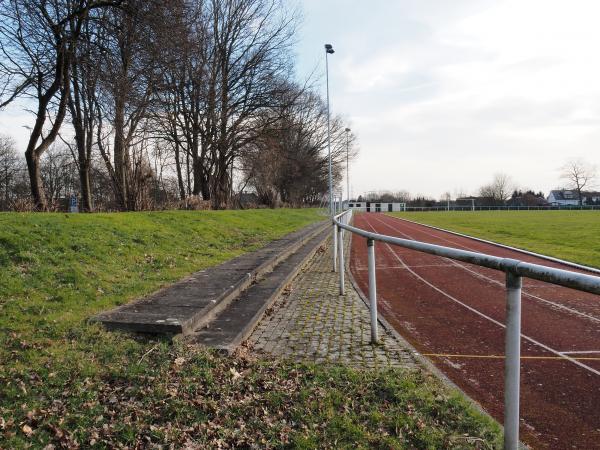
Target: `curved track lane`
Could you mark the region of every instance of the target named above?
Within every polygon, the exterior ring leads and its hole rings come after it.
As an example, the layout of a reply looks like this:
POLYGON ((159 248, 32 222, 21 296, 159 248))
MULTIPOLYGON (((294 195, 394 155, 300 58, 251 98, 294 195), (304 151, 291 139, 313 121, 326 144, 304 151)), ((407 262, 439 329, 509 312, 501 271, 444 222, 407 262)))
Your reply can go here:
MULTIPOLYGON (((376 247, 377 282, 379 311, 394 328, 468 394, 501 422, 503 414, 503 373, 505 302, 504 276, 501 272, 377 242, 376 247)), ((600 448, 600 296, 589 294, 524 278, 522 304, 521 422, 522 439, 536 448, 568 449, 575 448, 589 449, 600 448)), ((354 224, 360 228, 388 235, 507 257, 568 270, 573 268, 519 252, 447 233, 381 214, 367 213, 355 215, 354 224)), ((368 279, 366 245, 364 238, 354 235, 350 268, 360 288, 367 293, 368 279)))

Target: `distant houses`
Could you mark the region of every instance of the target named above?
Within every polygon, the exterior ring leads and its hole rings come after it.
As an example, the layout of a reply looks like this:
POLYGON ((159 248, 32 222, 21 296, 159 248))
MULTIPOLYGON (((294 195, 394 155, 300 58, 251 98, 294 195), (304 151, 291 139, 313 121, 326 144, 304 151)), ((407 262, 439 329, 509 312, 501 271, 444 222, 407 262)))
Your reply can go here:
POLYGON ((542 192, 536 193, 532 191, 528 191, 524 192, 520 191, 515 191, 512 196, 507 202, 507 206, 529 207, 533 206, 540 207, 545 206, 549 206, 548 201, 544 197, 542 192))
MULTIPOLYGON (((410 198, 409 194, 402 197, 389 195, 370 195, 366 197, 360 196, 355 200, 350 200, 352 208, 378 212, 404 210, 447 210, 524 209, 558 209, 563 207, 567 209, 578 209, 580 204, 577 189, 559 189, 551 190, 547 196, 541 191, 515 189, 509 197, 497 198, 482 195, 460 196, 452 200, 446 196, 440 200, 421 196, 410 198)), ((582 206, 586 209, 600 209, 600 191, 582 191, 582 206)))
POLYGON ((482 207, 497 206, 502 207, 506 206, 513 207, 535 207, 550 206, 542 192, 536 193, 533 191, 525 191, 515 190, 512 194, 512 196, 506 200, 496 199, 492 197, 480 196, 473 196, 457 198, 455 202, 455 206, 466 207, 482 207))
MULTIPOLYGON (((552 190, 547 198, 548 203, 553 206, 562 206, 579 205, 579 193, 575 190, 560 189, 562 190, 552 190)), ((592 191, 582 191, 581 196, 583 205, 600 205, 600 192, 592 191)))

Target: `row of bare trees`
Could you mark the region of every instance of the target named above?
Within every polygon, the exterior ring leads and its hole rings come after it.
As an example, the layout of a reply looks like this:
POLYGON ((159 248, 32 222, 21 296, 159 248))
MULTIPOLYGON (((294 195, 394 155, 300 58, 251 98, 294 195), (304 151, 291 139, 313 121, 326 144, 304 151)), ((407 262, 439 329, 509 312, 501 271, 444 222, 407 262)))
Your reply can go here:
MULTIPOLYGON (((568 189, 577 192, 578 205, 583 206, 585 189, 594 188, 597 177, 597 168, 591 163, 581 158, 575 158, 567 161, 560 169, 560 178, 564 181, 565 185, 561 189, 568 189)), ((494 175, 492 182, 483 186, 479 190, 479 196, 487 200, 487 205, 504 205, 510 199, 520 195, 524 200, 534 206, 537 202, 544 197, 543 193, 536 193, 530 190, 523 192, 517 189, 515 184, 508 175, 502 173, 498 173, 494 175)))
MULTIPOLYGON (((280 202, 296 206, 304 204, 317 204, 328 189, 328 156, 322 151, 327 145, 327 113, 325 105, 319 97, 310 92, 290 91, 286 94, 295 97, 284 102, 286 106, 276 113, 270 112, 260 118, 260 134, 248 144, 240 159, 243 170, 243 184, 251 186, 258 196, 261 203, 273 206, 280 202)), ((355 135, 348 135, 340 118, 335 118, 331 123, 331 143, 334 185, 341 181, 341 170, 347 159, 355 158, 355 135), (347 155, 347 144, 350 150, 347 155)))
MULTIPOLYGON (((71 147, 59 144, 50 146, 40 159, 40 175, 49 210, 66 209, 71 195, 79 191, 79 171, 71 147)), ((34 206, 31 199, 31 191, 26 161, 18 151, 14 140, 7 136, 0 135, 0 211, 12 210, 23 211, 31 211, 34 206)), ((95 160, 91 163, 90 176, 91 181, 90 188, 91 194, 100 210, 111 209, 111 203, 113 199, 109 176, 101 161, 95 160)), ((158 204, 157 200, 165 200, 168 196, 171 188, 166 180, 157 178, 154 184, 149 186, 146 190, 146 196, 152 198, 154 204, 158 204)))
MULTIPOLYGON (((375 202, 401 202, 411 206, 422 207, 445 206, 452 202, 457 201, 467 205, 484 206, 543 206, 548 205, 545 194, 541 191, 536 192, 527 188, 518 188, 515 182, 506 173, 496 173, 490 182, 480 187, 475 196, 470 196, 461 191, 455 191, 454 196, 449 192, 444 193, 439 200, 423 195, 412 196, 408 191, 386 191, 370 192, 357 198, 358 202, 368 201, 375 202)), ((580 205, 596 203, 591 199, 597 197, 599 193, 588 191, 596 186, 597 170, 593 164, 581 158, 575 158, 567 161, 560 169, 560 177, 566 184, 557 190, 571 190, 578 194, 574 197, 580 205)))
MULTIPOLYGON (((37 210, 49 210, 48 188, 42 176, 43 156, 58 141, 69 150, 77 177, 82 211, 93 211, 98 198, 94 177, 105 179, 104 188, 110 190, 113 209, 134 210, 149 208, 148 197, 185 201, 190 197, 201 198, 215 208, 231 207, 234 196, 234 172, 241 188, 252 189, 266 204, 317 202, 327 189, 326 126, 323 100, 306 84, 300 85, 294 80, 293 47, 298 13, 279 0, 0 0, 0 109, 18 99, 35 117, 25 154, 32 198, 37 210)), ((344 126, 339 118, 332 119, 334 174, 338 179, 345 160, 344 126)))

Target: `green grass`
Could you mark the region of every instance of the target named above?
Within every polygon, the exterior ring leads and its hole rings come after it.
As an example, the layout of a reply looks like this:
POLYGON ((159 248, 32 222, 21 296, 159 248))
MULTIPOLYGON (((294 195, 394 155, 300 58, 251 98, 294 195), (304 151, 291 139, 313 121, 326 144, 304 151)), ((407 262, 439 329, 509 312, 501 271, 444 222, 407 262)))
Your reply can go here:
POLYGON ((467 234, 535 252, 595 267, 600 267, 600 212, 596 211, 481 211, 473 212, 418 212, 394 213, 393 215, 415 221, 467 234))
POLYGON ((98 325, 87 324, 89 316, 155 290, 190 273, 224 261, 323 217, 315 210, 262 210, 233 212, 173 212, 83 215, 45 214, 0 214, 0 448, 43 448, 50 443, 58 447, 129 448, 167 444, 202 447, 237 446, 316 448, 362 447, 397 448, 494 448, 500 446, 498 425, 471 408, 459 395, 446 389, 428 375, 422 373, 358 371, 345 368, 255 361, 243 356, 230 357, 162 339, 106 332, 98 325))

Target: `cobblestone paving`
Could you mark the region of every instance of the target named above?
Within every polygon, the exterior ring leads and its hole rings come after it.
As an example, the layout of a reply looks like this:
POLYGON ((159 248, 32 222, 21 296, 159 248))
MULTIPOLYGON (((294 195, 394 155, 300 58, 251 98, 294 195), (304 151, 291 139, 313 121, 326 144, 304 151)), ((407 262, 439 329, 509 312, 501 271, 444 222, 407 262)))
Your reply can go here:
MULTIPOLYGON (((331 239, 327 244, 318 252, 292 282, 289 290, 281 295, 250 336, 248 343, 255 352, 272 356, 323 363, 340 363, 359 368, 379 368, 396 367, 415 368, 416 364, 410 352, 396 337, 379 326, 380 345, 370 345, 370 315, 367 307, 346 277, 346 296, 339 296, 339 274, 332 272, 331 239)), ((344 247, 348 248, 349 242, 348 236, 344 247)))

